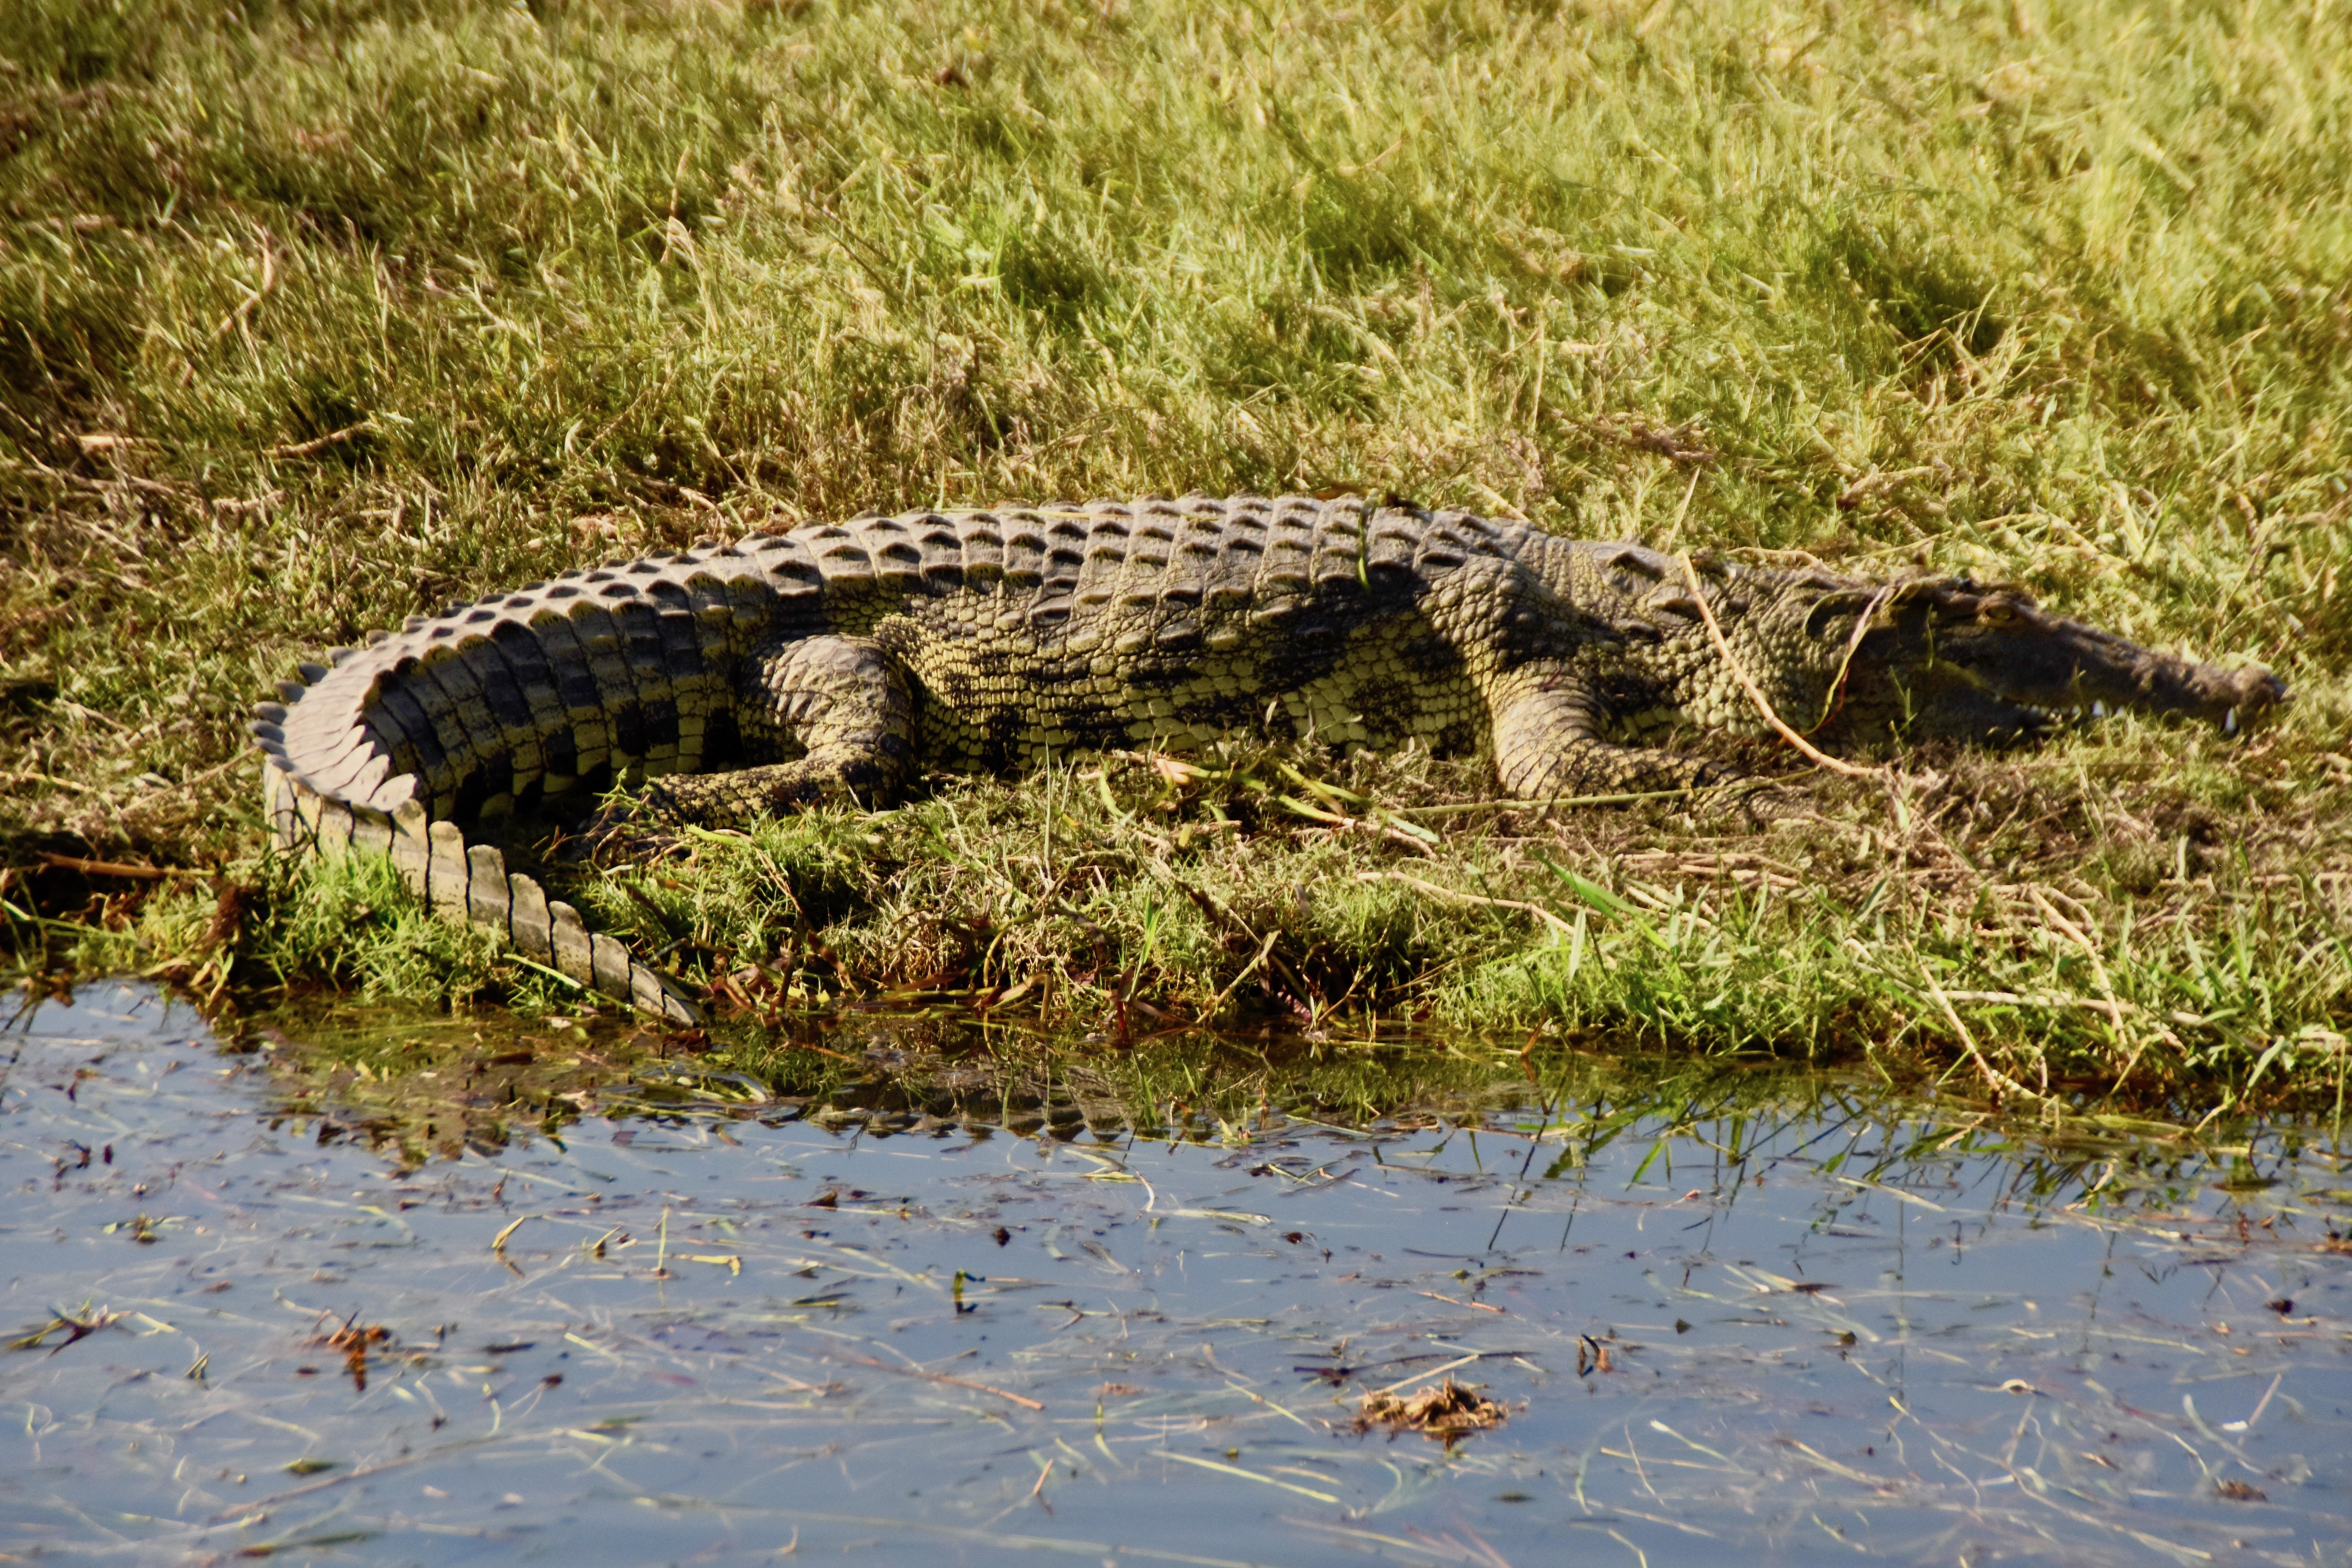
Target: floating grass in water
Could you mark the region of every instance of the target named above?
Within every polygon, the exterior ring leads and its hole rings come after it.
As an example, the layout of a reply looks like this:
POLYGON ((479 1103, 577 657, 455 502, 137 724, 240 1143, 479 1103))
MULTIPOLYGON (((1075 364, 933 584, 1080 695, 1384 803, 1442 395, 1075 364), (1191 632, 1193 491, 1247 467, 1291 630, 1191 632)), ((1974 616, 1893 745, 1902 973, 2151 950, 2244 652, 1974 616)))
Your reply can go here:
POLYGON ((1554 1053, 1530 1084, 1516 1054, 1403 1049, 1278 1057, 1192 1040, 1139 1044, 1128 1065, 946 1033, 936 1020, 833 1029, 759 1084, 624 1049, 613 1020, 538 1025, 541 1051, 440 1016, 353 1009, 222 1047, 190 1011, 110 984, 15 1018, 0 1071, 0 1175, 17 1199, 1 1221, 22 1307, 2 1361, 26 1415, 0 1439, 41 1460, 0 1466, 0 1511, 45 1550, 169 1562, 362 1539, 429 1557, 473 1536, 631 1559, 848 1550, 887 1563, 1042 1556, 1264 1563, 1348 1549, 1400 1563, 1544 1563, 1582 1536, 1659 1563, 1833 1539, 1900 1562, 2038 1556, 2090 1563, 2226 1559, 2237 1540, 2341 1541, 2351 1207, 2340 1155, 2311 1123, 2244 1119, 2206 1129, 2027 1124, 1819 1068, 1554 1053), (537 1084, 612 1092, 611 1112, 408 1157, 383 1108, 521 1120, 537 1084), (1454 1379, 1510 1417, 1451 1445, 1360 1428, 1366 1394, 1410 1400, 1454 1379), (156 1220, 143 1243, 117 1225, 134 1209, 156 1220))

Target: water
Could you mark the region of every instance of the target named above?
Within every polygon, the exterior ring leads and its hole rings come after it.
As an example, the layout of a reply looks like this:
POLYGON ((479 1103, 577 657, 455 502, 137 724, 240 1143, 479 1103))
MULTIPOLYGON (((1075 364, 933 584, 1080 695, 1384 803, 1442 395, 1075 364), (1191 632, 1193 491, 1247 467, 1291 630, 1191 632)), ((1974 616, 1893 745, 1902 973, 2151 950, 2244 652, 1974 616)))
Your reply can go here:
POLYGON ((722 1083, 668 1117, 584 1118, 563 1134, 418 1164, 371 1151, 268 1054, 226 1055, 191 1011, 122 986, 32 1011, 0 1043, 0 1323, 21 1346, 0 1356, 0 1561, 737 1563, 800 1556, 923 1564, 1071 1556, 1091 1563, 1519 1564, 1763 1562, 2341 1563, 2352 1560, 2352 1298, 2345 1293, 2352 1190, 2288 1129, 2228 1150, 2114 1135, 2084 1146, 2002 1140, 1834 1082, 1702 1115, 1559 1103, 1394 1117, 1352 1131, 1265 1115, 1211 1145, 827 1128, 722 1083), (1356 1429, 1361 1395, 1449 1376, 1479 1385, 1508 1419, 1456 1442, 1356 1429))

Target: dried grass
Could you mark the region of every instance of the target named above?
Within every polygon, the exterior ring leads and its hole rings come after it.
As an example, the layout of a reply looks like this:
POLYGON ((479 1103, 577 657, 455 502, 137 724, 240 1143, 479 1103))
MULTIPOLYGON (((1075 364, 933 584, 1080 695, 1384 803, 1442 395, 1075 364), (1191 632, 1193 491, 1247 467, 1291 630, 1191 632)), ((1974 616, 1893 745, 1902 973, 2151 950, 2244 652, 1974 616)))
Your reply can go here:
POLYGON ((2347 697, 2352 231, 2332 172, 2352 108, 2341 33, 2302 5, 2149 15, 2121 4, 1904 8, 1410 5, 1381 24, 1319 6, 698 6, 286 4, 253 17, 167 1, 28 0, 0 20, 0 886, 6 946, 34 983, 136 965, 224 1004, 285 982, 572 1007, 558 983, 425 921, 366 873, 296 872, 258 860, 240 716, 296 658, 413 612, 594 559, 861 507, 1198 487, 1391 490, 1562 528, 1880 572, 1922 562, 2010 580, 2138 639, 2271 663, 2302 695, 2280 727, 2251 745, 2121 724, 2023 758, 1913 758, 1892 781, 1804 779, 1817 813, 1780 832, 1738 831, 1666 800, 1535 814, 1469 808, 1492 789, 1476 767, 1248 756, 1188 782, 1129 763, 1012 783, 950 783, 888 818, 817 815, 576 890, 603 920, 763 1019, 856 997, 997 1006, 1116 1040, 1199 1019, 1326 1033, 1413 1024, 1928 1062, 2014 1104, 2128 1102, 2195 1116, 2274 1092, 2336 1096, 2352 1012, 2347 697), (53 859, 201 872, 130 880, 53 859))

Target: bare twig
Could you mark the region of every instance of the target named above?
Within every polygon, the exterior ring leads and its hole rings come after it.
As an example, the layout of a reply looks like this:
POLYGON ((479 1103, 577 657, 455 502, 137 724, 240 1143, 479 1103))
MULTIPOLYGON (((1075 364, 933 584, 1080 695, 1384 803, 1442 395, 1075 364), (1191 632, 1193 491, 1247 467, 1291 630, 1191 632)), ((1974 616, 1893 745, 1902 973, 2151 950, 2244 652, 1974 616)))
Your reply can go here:
POLYGON ((1929 993, 1954 1030, 1967 1054, 1975 1063, 1989 1084, 1998 1092, 2005 1091, 2028 1100, 2042 1100, 2047 1097, 1998 1071, 1983 1054, 1960 1019, 1948 997, 1921 966, 1921 977, 1929 993))
POLYGON ((167 868, 83 858, 42 852, 39 857, 46 865, 91 875, 150 881, 160 881, 176 875, 191 875, 195 874, 183 868, 167 868))
POLYGON ((1822 768, 1851 777, 1885 778, 1884 770, 1850 764, 1822 752, 1781 719, 1767 696, 1739 662, 1722 632, 1688 552, 1683 551, 1676 555, 1714 648, 1768 725, 1794 749, 1822 768))
POLYGON ((79 794, 89 794, 96 792, 93 786, 40 772, 26 770, 0 770, 0 779, 21 782, 41 783, 79 794))
POLYGON ((372 417, 351 425, 308 441, 267 449, 265 455, 274 459, 288 459, 308 456, 373 431, 376 427, 372 417))

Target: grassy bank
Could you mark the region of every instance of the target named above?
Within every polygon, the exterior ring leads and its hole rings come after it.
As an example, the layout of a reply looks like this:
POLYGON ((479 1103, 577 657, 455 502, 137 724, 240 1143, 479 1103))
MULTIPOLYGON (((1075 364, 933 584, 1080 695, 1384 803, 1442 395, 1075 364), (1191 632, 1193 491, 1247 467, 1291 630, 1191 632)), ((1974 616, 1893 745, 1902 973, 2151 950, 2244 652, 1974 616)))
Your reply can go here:
POLYGON ((1207 1013, 1324 1031, 1369 1020, 1923 1061, 2009 1097, 2126 1094, 2194 1107, 2294 1084, 2333 1097, 2352 1010, 2347 843, 2352 230, 2336 176, 2352 129, 2352 46, 2310 5, 1580 6, 562 5, 27 0, 0 16, 0 807, 9 945, 27 972, 152 967, 228 1000, 292 979, 569 1006, 554 981, 421 920, 379 876, 306 872, 260 857, 240 716, 297 657, 420 610, 606 556, 870 507, 1190 488, 1388 490, 1591 534, 1815 557, 1857 573, 1934 564, 2009 580, 2140 640, 2269 663, 2301 694, 2284 723, 2250 744, 2122 724, 2019 758, 1937 756, 1872 782, 1809 778, 1813 816, 1755 832, 1664 802, 1544 818, 1496 810, 1475 766, 1238 753, 1197 779, 1118 758, 1024 781, 944 781, 895 814, 809 817, 580 888, 600 922, 726 990, 742 1017, 889 991, 992 1002, 1116 1039, 1207 1013), (57 859, 189 869, 161 880, 60 866, 57 859))

